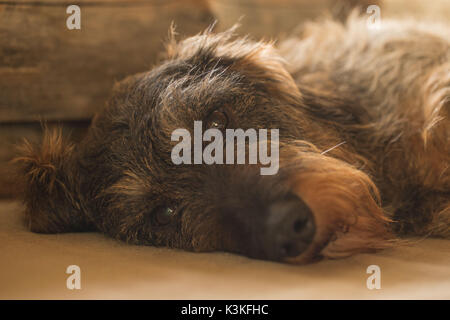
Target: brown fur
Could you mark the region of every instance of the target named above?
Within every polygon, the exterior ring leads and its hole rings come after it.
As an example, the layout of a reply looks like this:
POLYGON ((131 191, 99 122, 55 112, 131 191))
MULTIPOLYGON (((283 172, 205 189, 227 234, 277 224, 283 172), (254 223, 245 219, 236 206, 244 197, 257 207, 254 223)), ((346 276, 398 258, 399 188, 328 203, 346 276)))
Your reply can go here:
POLYGON ((368 252, 392 246, 404 234, 450 237, 450 40, 446 26, 420 25, 406 21, 383 21, 381 31, 367 31, 365 19, 352 15, 345 24, 329 20, 307 26, 301 33, 284 41, 275 49, 273 44, 233 38, 233 30, 215 35, 210 30, 181 42, 169 40, 166 61, 149 72, 131 76, 116 86, 114 95, 106 108, 96 116, 85 140, 75 146, 63 141, 60 134, 47 132, 40 148, 25 143, 19 162, 27 185, 25 193, 26 217, 31 230, 38 232, 62 232, 95 229, 131 243, 174 247, 197 251, 224 250, 264 259, 264 210, 276 197, 291 192, 303 200, 313 212, 317 230, 313 241, 304 253, 285 261, 298 263, 311 261, 319 257, 337 258, 360 252, 368 252), (174 166, 170 160, 170 133, 177 128, 192 128, 194 120, 207 120, 213 109, 227 113, 230 128, 280 128, 280 172, 275 176, 260 176, 257 165, 174 166), (159 224, 156 212, 166 207, 174 208, 174 214, 168 224, 159 224))

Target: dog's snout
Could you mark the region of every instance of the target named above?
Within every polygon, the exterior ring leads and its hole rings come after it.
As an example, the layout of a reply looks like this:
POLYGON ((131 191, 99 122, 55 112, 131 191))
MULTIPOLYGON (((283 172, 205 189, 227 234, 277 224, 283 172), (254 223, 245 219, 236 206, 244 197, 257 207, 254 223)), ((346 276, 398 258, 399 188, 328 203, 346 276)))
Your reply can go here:
POLYGON ((298 256, 308 248, 314 238, 315 232, 315 226, 314 217, 310 209, 300 198, 293 196, 289 196, 284 199, 278 200, 270 205, 268 209, 268 214, 266 222, 266 228, 265 241, 269 248, 268 252, 269 258, 277 260, 298 256))

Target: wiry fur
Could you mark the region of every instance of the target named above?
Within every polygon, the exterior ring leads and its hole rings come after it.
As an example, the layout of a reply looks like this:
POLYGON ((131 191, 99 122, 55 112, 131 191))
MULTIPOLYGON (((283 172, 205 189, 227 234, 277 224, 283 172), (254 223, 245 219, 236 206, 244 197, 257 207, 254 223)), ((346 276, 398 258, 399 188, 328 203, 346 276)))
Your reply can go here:
POLYGON ((24 194, 27 206, 26 217, 31 230, 39 232, 61 232, 94 229, 131 243, 174 247, 197 251, 222 250, 263 258, 264 211, 273 199, 287 193, 295 194, 311 208, 318 229, 313 242, 301 256, 287 259, 288 262, 306 262, 322 256, 333 258, 390 247, 402 234, 450 236, 450 125, 449 121, 450 81, 450 40, 447 26, 416 25, 406 21, 383 21, 381 30, 367 30, 366 21, 353 15, 346 23, 327 21, 309 25, 298 35, 284 41, 275 49, 273 44, 233 38, 233 30, 215 35, 210 30, 181 42, 168 41, 166 61, 149 72, 130 77, 116 86, 114 95, 105 109, 95 117, 86 139, 76 146, 64 142, 58 132, 46 132, 40 148, 25 144, 20 161, 27 187, 24 194), (171 148, 170 133, 177 128, 192 128, 194 120, 206 120, 213 110, 225 110, 229 116, 229 128, 280 128, 280 174, 262 177, 256 165, 187 165, 175 166, 170 159, 171 148), (162 206, 176 208, 171 223, 161 225, 155 222, 154 212, 162 206))

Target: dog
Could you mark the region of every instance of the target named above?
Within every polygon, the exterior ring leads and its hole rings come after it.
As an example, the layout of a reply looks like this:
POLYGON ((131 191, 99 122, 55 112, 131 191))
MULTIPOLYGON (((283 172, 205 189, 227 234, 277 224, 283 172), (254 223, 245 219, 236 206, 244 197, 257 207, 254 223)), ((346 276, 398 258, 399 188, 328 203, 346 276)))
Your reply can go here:
POLYGON ((40 144, 24 143, 17 159, 24 181, 25 221, 31 231, 42 233, 78 232, 96 230, 131 244, 164 246, 198 252, 225 251, 260 259, 292 263, 307 263, 323 258, 340 258, 362 252, 371 252, 395 246, 407 236, 450 237, 450 33, 447 26, 384 19, 379 29, 369 29, 364 18, 352 14, 345 23, 331 20, 309 23, 297 33, 277 44, 237 37, 234 29, 214 34, 212 28, 182 41, 175 40, 174 32, 167 43, 164 61, 150 71, 131 76, 116 85, 112 96, 104 109, 95 116, 85 138, 78 144, 71 143, 57 130, 46 130, 40 144), (171 160, 171 133, 179 127, 192 131, 194 121, 202 121, 204 128, 279 129, 279 172, 274 175, 261 175, 258 164, 222 164, 176 165, 171 160))

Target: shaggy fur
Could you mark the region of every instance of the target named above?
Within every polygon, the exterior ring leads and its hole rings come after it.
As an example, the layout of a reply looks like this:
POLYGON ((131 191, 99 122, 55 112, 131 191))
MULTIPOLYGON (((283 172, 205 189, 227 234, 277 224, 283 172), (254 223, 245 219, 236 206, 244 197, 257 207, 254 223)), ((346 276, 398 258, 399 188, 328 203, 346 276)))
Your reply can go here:
POLYGON ((75 146, 63 141, 60 133, 47 130, 41 146, 25 144, 18 159, 25 182, 26 221, 32 231, 48 233, 89 230, 93 229, 134 244, 166 246, 196 251, 222 250, 264 259, 265 208, 275 199, 290 193, 302 198, 313 213, 317 230, 313 241, 301 255, 284 261, 298 263, 311 261, 319 257, 335 258, 391 247, 400 235, 414 235, 450 237, 450 41, 448 28, 401 21, 383 21, 381 30, 367 30, 366 20, 352 15, 345 24, 331 20, 309 25, 274 49, 273 44, 233 37, 233 30, 214 35, 210 30, 180 42, 170 39, 165 61, 150 71, 127 78, 116 86, 115 93, 105 109, 96 116, 85 139, 75 146), (216 109, 228 119, 227 128, 280 128, 280 172, 274 176, 260 176, 258 165, 174 165, 171 161, 171 132, 177 128, 193 128, 193 120, 210 121, 209 117, 216 109))

